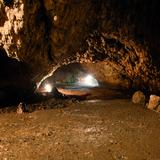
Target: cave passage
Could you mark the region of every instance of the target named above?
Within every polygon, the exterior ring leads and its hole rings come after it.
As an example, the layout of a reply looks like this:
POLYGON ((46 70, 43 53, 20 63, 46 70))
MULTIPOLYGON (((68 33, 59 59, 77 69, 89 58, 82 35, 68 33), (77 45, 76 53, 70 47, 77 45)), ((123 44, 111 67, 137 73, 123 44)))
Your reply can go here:
POLYGON ((28 103, 34 103, 44 101, 51 98, 57 98, 61 99, 66 98, 70 98, 74 97, 80 99, 105 99, 126 98, 130 97, 125 94, 129 95, 129 90, 123 89, 120 83, 124 83, 123 81, 116 84, 112 84, 113 79, 110 79, 110 72, 108 68, 108 73, 104 70, 105 62, 89 63, 71 63, 67 65, 63 65, 53 72, 53 74, 44 80, 42 82, 36 89, 36 83, 32 81, 30 77, 32 77, 29 72, 30 68, 24 63, 8 57, 7 56, 4 50, 1 50, 1 59, 0 57, 1 62, 0 64, 2 69, 1 74, 0 99, 0 104, 3 106, 18 104, 21 102, 28 103))
POLYGON ((45 79, 40 85, 37 89, 36 92, 40 94, 45 96, 50 95, 58 97, 57 95, 58 94, 60 98, 62 96, 67 97, 75 97, 85 99, 106 99, 123 98, 127 98, 124 91, 122 91, 119 87, 115 86, 112 84, 106 83, 99 75, 99 68, 96 63, 91 65, 92 64, 89 64, 71 63, 71 64, 60 66, 53 74, 53 75, 45 79))

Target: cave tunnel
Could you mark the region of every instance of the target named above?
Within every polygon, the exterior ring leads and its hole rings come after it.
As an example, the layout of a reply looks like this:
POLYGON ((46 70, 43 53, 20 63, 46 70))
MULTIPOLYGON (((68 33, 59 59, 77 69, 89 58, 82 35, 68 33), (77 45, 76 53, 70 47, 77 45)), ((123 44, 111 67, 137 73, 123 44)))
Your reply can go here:
POLYGON ((132 93, 132 89, 129 90, 130 85, 130 81, 123 79, 124 77, 120 77, 120 76, 116 71, 113 71, 111 67, 106 65, 105 62, 100 62, 96 63, 81 63, 83 64, 77 63, 71 63, 67 65, 63 65, 56 70, 55 70, 53 74, 42 81, 40 85, 37 87, 37 91, 36 92, 41 94, 44 95, 54 95, 54 91, 51 90, 57 87, 57 91, 61 93, 61 94, 65 96, 76 97, 82 99, 104 99, 125 98, 129 98, 126 94, 126 93, 131 94, 132 93), (108 72, 104 71, 104 67, 108 67, 108 72), (120 78, 115 81, 113 80, 116 76, 120 78), (110 76, 110 74, 113 74, 112 72, 114 72, 115 77, 110 76))
POLYGON ((159 148, 160 140, 159 136, 160 130, 159 124, 160 120, 160 46, 159 36, 160 38, 160 2, 155 0, 60 0, 0 0, 0 159, 25 159, 29 160, 34 159, 57 159, 74 160, 78 159, 97 160, 160 160, 159 148))

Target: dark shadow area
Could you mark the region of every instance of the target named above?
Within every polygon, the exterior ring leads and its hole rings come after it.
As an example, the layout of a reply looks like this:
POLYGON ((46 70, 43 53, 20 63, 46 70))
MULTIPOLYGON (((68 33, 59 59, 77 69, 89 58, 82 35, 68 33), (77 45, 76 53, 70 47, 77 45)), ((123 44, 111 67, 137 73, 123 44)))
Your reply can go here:
POLYGON ((6 53, 4 49, 0 48, 0 106, 5 106, 17 104, 22 101, 25 100, 23 99, 31 94, 32 94, 35 88, 35 84, 30 79, 31 76, 30 69, 26 64, 15 59, 9 58, 6 53))
MULTIPOLYGON (((4 25, 4 24, 7 19, 7 17, 5 13, 5 7, 3 6, 1 6, 0 15, 0 27, 4 25)), ((1 34, 0 32, 0 36, 1 38, 1 34)))
POLYGON ((10 7, 13 5, 14 1, 15 0, 3 0, 4 5, 10 7))

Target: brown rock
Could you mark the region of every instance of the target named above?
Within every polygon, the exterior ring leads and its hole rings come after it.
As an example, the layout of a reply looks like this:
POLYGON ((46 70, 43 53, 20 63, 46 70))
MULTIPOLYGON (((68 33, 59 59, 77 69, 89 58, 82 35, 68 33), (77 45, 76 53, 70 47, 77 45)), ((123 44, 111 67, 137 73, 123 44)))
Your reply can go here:
POLYGON ((138 91, 134 93, 132 97, 132 102, 136 104, 140 104, 144 105, 145 103, 145 98, 146 100, 144 93, 140 91, 138 91))
POLYGON ((158 112, 160 112, 160 104, 159 104, 156 110, 158 112))
POLYGON ((55 7, 53 7, 54 5, 54 1, 50 0, 46 0, 45 2, 44 0, 44 5, 47 11, 51 10, 55 7))
POLYGON ((17 108, 16 113, 20 115, 21 114, 23 113, 23 105, 24 104, 20 103, 17 108))
POLYGON ((148 109, 155 110, 157 109, 160 110, 160 97, 155 95, 151 95, 149 100, 148 109))

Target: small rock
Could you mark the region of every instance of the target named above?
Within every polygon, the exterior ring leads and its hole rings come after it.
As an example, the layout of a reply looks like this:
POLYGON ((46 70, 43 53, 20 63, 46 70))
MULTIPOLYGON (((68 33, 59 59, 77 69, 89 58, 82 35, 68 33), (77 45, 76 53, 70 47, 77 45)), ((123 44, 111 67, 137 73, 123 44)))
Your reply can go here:
POLYGON ((132 102, 135 104, 140 104, 145 105, 145 102, 146 98, 143 92, 139 91, 138 91, 134 93, 132 97, 132 102))
POLYGON ((57 21, 58 18, 56 14, 53 18, 55 22, 56 21, 57 21))
POLYGON ((160 104, 159 104, 156 110, 158 112, 160 112, 160 104))
POLYGON ((149 103, 146 103, 145 107, 148 108, 149 103))
POLYGON ((160 110, 160 97, 155 95, 151 95, 149 100, 148 109, 154 110, 158 110, 156 109, 160 110))
POLYGON ((17 110, 16 111, 17 114, 22 114, 23 112, 23 103, 20 103, 18 106, 17 110))

